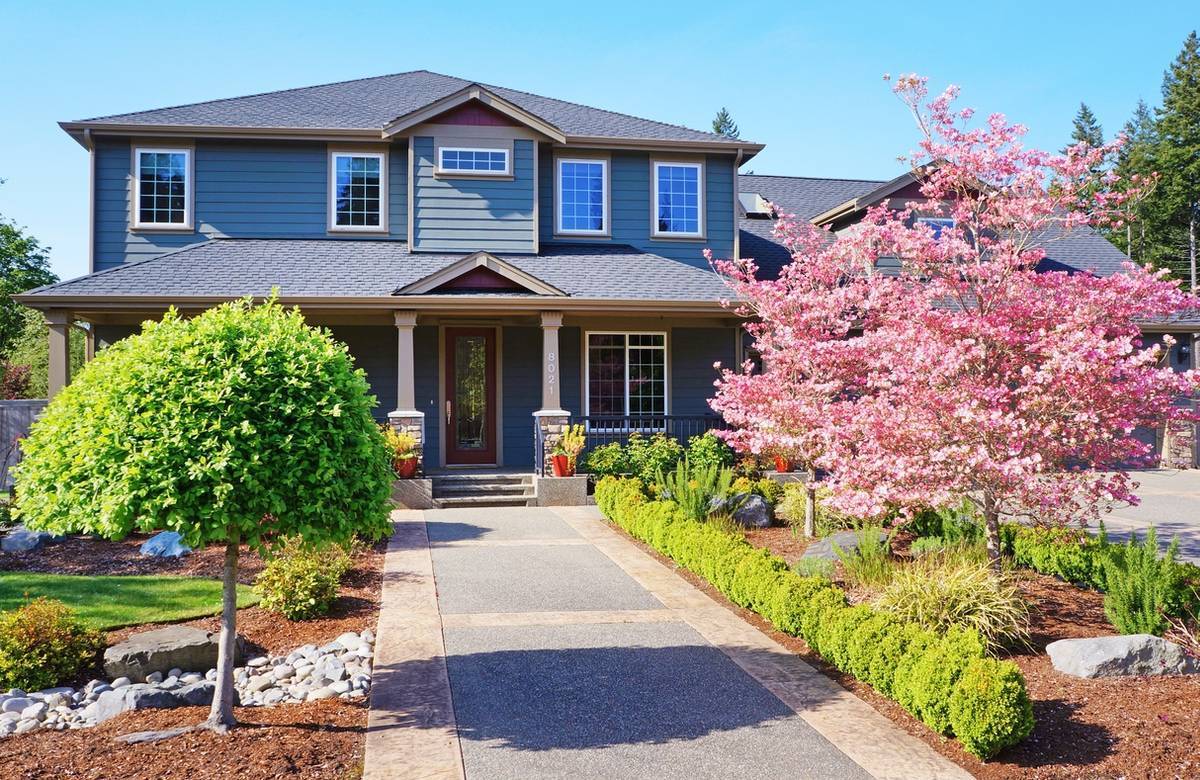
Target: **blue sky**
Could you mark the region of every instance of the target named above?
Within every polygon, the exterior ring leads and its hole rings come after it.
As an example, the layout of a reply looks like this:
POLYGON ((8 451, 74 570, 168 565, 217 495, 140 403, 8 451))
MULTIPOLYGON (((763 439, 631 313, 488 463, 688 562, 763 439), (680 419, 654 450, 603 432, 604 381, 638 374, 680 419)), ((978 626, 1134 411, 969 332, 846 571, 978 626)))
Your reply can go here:
POLYGON ((955 82, 963 87, 963 105, 1005 113, 1031 127, 1031 144, 1052 148, 1062 147, 1080 99, 1089 102, 1110 134, 1126 120, 1139 97, 1157 101, 1162 72, 1200 21, 1194 1, 1138 4, 1027 2, 936 4, 683 2, 509 3, 374 3, 286 2, 122 3, 6 3, 0 46, 0 179, 0 214, 15 220, 51 247, 53 267, 63 278, 83 274, 87 264, 87 154, 54 124, 60 121, 416 69, 427 69, 698 128, 707 128, 716 109, 727 105, 746 137, 769 146, 749 167, 758 173, 869 178, 887 178, 899 172, 895 158, 914 146, 912 123, 880 78, 883 73, 921 72, 937 86, 955 82))

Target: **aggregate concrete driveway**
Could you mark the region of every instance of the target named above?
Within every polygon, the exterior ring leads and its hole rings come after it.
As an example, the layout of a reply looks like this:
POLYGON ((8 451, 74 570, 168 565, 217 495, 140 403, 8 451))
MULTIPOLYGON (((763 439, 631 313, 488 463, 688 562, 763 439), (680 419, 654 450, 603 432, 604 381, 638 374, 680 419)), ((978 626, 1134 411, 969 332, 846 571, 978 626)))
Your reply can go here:
POLYGON ((1180 539, 1180 557, 1200 564, 1200 470, 1171 470, 1162 469, 1136 472, 1132 475, 1140 485, 1136 493, 1142 501, 1137 507, 1122 503, 1112 504, 1112 513, 1102 517, 1111 538, 1124 539, 1133 531, 1142 537, 1149 526, 1154 525, 1160 543, 1165 547, 1174 536, 1180 539))
POLYGON ((486 509, 395 512, 396 530, 386 561, 364 777, 531 778, 962 778, 970 776, 697 589, 607 525, 594 509, 486 509))

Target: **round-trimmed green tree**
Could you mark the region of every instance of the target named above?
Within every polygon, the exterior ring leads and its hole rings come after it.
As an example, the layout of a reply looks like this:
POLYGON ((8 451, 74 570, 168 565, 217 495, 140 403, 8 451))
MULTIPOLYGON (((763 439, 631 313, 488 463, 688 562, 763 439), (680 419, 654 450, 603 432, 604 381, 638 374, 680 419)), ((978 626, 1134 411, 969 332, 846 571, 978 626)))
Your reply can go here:
POLYGON ((307 326, 299 310, 285 310, 273 298, 258 306, 249 299, 220 305, 188 320, 172 310, 159 322, 146 322, 141 332, 104 349, 49 405, 23 444, 24 458, 17 471, 17 513, 30 527, 60 533, 88 532, 116 540, 133 531, 176 530, 190 546, 225 545, 222 623, 216 692, 207 726, 222 732, 235 723, 232 710, 237 576, 239 544, 268 555, 289 536, 311 545, 346 542, 356 534, 377 538, 387 532, 391 475, 387 448, 370 412, 375 400, 345 347, 322 330, 307 326))

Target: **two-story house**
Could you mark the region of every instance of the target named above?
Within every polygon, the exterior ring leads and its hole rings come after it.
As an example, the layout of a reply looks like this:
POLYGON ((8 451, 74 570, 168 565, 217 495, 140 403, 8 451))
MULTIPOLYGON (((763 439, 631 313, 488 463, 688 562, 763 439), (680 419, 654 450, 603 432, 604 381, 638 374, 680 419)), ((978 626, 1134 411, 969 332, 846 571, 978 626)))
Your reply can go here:
MULTIPOLYGON (((706 247, 721 257, 754 257, 768 270, 787 261, 786 251, 772 240, 765 198, 790 212, 836 227, 881 198, 902 196, 911 179, 886 182, 737 175, 763 145, 429 72, 415 72, 63 123, 62 127, 90 153, 90 274, 18 296, 22 303, 45 311, 51 332, 51 392, 68 382, 67 334, 73 322, 87 321, 91 350, 115 341, 171 306, 193 312, 240 296, 277 294, 347 344, 378 398, 377 416, 420 437, 426 471, 465 465, 533 469, 563 422, 584 420, 593 431, 668 429, 685 434, 708 426, 715 362, 733 366, 744 358, 739 322, 719 301, 728 292, 702 256, 706 247)), ((1100 236, 1085 233, 1051 251, 1054 263, 1112 271, 1124 256, 1100 236)))

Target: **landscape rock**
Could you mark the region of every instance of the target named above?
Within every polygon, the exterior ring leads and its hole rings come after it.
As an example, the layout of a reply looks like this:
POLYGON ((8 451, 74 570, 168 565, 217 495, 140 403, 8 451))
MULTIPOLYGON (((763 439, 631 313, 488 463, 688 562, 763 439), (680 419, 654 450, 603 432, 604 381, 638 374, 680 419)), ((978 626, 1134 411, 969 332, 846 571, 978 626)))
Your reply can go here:
MULTIPOLYGON (((145 680, 148 675, 154 672, 178 671, 183 668, 192 669, 207 669, 216 667, 218 652, 218 633, 186 626, 171 626, 135 634, 124 641, 110 647, 104 652, 104 671, 111 677, 127 676, 137 680, 145 680)), ((239 636, 237 656, 241 655, 242 640, 239 636)))
POLYGON ((0 712, 7 713, 20 713, 28 707, 34 704, 34 700, 30 698, 22 696, 14 696, 4 701, 0 706, 0 712))
POLYGON ((24 524, 18 524, 10 529, 0 542, 0 549, 9 553, 20 553, 34 551, 46 544, 61 541, 64 537, 53 535, 47 532, 29 530, 24 524))
POLYGON ((178 558, 191 553, 192 548, 183 543, 181 535, 171 531, 163 531, 153 536, 140 546, 140 554, 144 556, 167 558, 178 558))
POLYGON ((756 494, 750 494, 743 499, 732 514, 732 518, 735 522, 743 527, 754 528, 767 528, 773 523, 773 511, 770 505, 763 497, 756 494))
MULTIPOLYGON (((834 561, 840 560, 834 546, 840 548, 844 554, 850 554, 857 549, 859 542, 859 531, 846 530, 838 532, 819 540, 808 546, 801 558, 806 559, 813 558, 834 561)), ((888 535, 880 530, 880 541, 886 541, 888 535)))
POLYGON ((1129 635, 1060 640, 1050 643, 1046 648, 1055 670, 1081 678, 1176 675, 1200 673, 1200 666, 1177 644, 1149 634, 1129 635))

